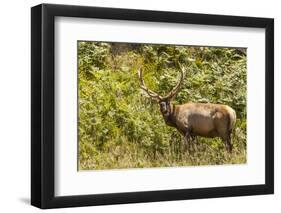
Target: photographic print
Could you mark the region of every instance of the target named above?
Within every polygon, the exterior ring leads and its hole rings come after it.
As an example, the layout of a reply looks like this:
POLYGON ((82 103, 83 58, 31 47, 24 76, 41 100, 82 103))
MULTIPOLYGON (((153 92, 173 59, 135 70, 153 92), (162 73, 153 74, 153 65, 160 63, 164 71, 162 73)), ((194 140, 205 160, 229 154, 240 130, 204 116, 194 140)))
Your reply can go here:
POLYGON ((246 112, 247 96, 247 48, 193 46, 162 44, 121 43, 113 42, 77 41, 78 73, 78 170, 89 170, 189 166, 235 164, 243 164, 247 162, 247 116, 246 112))
POLYGON ((49 4, 40 4, 31 8, 31 204, 42 209, 85 206, 195 199, 270 194, 274 194, 274 19, 270 18, 218 15, 175 12, 49 4))

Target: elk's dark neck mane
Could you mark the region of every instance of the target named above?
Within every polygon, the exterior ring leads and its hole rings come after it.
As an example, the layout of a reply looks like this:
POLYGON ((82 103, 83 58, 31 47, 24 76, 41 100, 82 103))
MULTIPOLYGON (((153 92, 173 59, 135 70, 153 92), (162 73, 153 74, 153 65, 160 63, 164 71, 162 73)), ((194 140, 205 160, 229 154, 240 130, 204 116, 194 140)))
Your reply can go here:
POLYGON ((176 109, 175 105, 170 103, 169 106, 169 111, 170 111, 168 115, 163 115, 164 119, 166 124, 173 127, 177 127, 176 122, 176 111, 175 107, 176 109))

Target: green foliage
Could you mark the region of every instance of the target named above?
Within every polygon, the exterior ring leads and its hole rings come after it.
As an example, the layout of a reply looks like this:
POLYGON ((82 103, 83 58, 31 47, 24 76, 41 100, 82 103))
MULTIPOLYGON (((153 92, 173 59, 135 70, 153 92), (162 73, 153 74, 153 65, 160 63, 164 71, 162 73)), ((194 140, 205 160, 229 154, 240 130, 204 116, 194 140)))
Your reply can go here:
POLYGON ((227 164, 246 162, 246 55, 245 49, 162 45, 134 44, 126 44, 95 42, 78 42, 78 74, 79 88, 78 93, 79 121, 78 125, 79 131, 79 169, 101 169, 149 167, 227 164), (152 100, 140 89, 136 71, 139 66, 143 66, 144 79, 149 88, 163 95, 167 94, 178 80, 178 62, 186 66, 187 74, 180 91, 174 101, 175 105, 187 102, 216 103, 226 104, 235 109, 237 116, 236 128, 232 137, 233 145, 233 154, 227 154, 223 143, 219 138, 211 139, 198 137, 192 140, 193 148, 190 153, 185 152, 182 143, 182 137, 175 129, 165 125, 157 103, 152 100))

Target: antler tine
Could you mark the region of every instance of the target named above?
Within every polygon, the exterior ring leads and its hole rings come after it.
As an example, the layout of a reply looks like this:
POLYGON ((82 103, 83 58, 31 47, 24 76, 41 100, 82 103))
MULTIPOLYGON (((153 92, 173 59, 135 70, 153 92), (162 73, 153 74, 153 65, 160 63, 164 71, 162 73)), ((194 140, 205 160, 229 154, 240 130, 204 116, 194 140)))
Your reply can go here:
POLYGON ((141 66, 138 70, 138 76, 141 84, 140 86, 149 96, 158 100, 160 100, 163 98, 160 95, 153 91, 147 88, 147 86, 146 86, 142 77, 142 73, 141 66))
POLYGON ((175 87, 169 92, 167 96, 163 97, 166 99, 170 99, 174 98, 174 97, 178 92, 181 85, 184 79, 186 72, 185 73, 185 68, 179 64, 180 69, 181 73, 180 79, 179 80, 175 87))

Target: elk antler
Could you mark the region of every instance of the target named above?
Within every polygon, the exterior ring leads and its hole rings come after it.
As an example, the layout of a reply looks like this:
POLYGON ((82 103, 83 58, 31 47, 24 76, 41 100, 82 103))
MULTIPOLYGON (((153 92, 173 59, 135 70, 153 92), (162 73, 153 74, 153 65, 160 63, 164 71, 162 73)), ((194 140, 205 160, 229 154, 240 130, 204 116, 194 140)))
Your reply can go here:
POLYGON ((164 98, 155 92, 147 88, 142 77, 142 71, 140 67, 138 71, 138 75, 140 82, 141 86, 140 87, 151 97, 158 100, 159 101, 163 99, 164 98))
POLYGON ((158 101, 165 100, 169 99, 169 100, 173 99, 178 92, 180 88, 180 87, 183 82, 185 75, 185 71, 184 67, 183 67, 179 64, 180 69, 181 73, 180 79, 179 80, 175 87, 168 93, 169 94, 163 97, 158 94, 155 92, 147 88, 142 77, 142 72, 140 67, 138 71, 138 76, 140 80, 141 86, 141 87, 149 96, 158 100, 158 101))
POLYGON ((179 80, 175 87, 164 97, 162 98, 165 99, 171 99, 169 100, 173 99, 178 92, 182 83, 183 83, 184 78, 186 73, 184 67, 183 67, 179 64, 180 69, 181 73, 180 79, 179 80))

